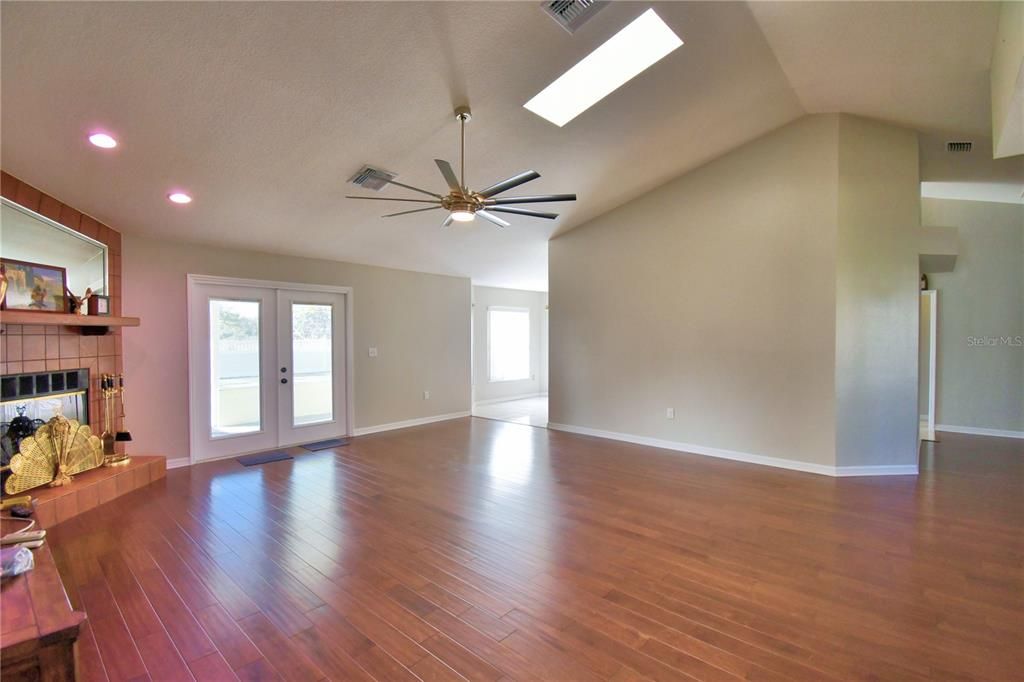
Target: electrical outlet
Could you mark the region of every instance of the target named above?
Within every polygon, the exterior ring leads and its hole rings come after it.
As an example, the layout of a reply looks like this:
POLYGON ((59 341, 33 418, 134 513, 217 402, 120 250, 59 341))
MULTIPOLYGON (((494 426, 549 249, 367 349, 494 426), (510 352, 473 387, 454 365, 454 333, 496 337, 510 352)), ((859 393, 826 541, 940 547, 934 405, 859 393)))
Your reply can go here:
POLYGON ((425 390, 424 392, 423 390, 423 399, 425 400, 429 400, 430 398, 430 392, 429 390, 425 390))
POLYGON ((378 355, 378 349, 375 347, 369 347, 368 351, 369 357, 377 357, 378 355))
POLYGON ((674 419, 675 417, 675 409, 671 407, 670 407, 666 409, 666 418, 669 419, 674 419))

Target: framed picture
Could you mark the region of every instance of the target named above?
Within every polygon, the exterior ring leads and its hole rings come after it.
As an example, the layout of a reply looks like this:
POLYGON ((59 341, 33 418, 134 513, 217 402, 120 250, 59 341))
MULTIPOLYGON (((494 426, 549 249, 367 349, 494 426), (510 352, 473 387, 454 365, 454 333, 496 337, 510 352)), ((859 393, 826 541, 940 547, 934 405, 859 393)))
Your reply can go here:
POLYGON ((109 296, 94 294, 89 297, 87 304, 88 308, 88 314, 91 316, 109 316, 111 313, 110 301, 109 296))
POLYGON ((66 313, 65 292, 67 283, 66 268, 4 258, 0 258, 0 265, 7 283, 7 290, 3 302, 3 308, 9 310, 28 310, 41 312, 66 313))

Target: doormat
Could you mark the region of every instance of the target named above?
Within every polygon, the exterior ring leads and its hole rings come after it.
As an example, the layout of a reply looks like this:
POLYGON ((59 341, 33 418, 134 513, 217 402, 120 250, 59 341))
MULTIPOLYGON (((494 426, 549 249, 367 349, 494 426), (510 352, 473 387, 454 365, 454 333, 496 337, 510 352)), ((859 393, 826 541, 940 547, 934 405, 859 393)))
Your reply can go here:
POLYGON ((300 447, 310 451, 317 451, 348 445, 350 441, 346 438, 336 438, 305 444, 300 447))
POLYGON ((235 459, 244 466, 250 466, 259 465, 271 462, 293 460, 292 456, 280 451, 248 455, 235 459))

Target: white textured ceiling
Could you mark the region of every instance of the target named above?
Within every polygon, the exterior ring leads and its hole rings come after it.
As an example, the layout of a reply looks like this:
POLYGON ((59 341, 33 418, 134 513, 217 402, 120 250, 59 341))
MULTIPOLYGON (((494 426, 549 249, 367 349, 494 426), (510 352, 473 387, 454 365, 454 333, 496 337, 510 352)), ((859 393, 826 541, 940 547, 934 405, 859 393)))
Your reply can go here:
POLYGON ((2 163, 5 170, 126 232, 473 277, 477 284, 546 290, 547 239, 808 112, 847 110, 930 131, 987 132, 987 69, 997 14, 992 3, 615 3, 570 37, 530 2, 286 3, 3 3, 2 11, 2 163), (475 120, 469 126, 468 179, 477 188, 531 167, 544 177, 519 189, 524 193, 577 192, 578 203, 556 205, 563 215, 556 223, 516 217, 504 232, 480 221, 441 232, 439 212, 381 220, 386 205, 345 200, 347 178, 365 162, 396 172, 405 183, 436 189, 444 187, 432 158, 457 158, 457 130, 450 111, 462 102, 472 105, 475 120), (561 129, 522 109, 523 102, 651 5, 684 40, 685 46, 561 129), (122 142, 114 152, 99 152, 84 141, 93 127, 107 128, 122 142), (180 186, 196 197, 187 208, 169 205, 164 193, 180 186))

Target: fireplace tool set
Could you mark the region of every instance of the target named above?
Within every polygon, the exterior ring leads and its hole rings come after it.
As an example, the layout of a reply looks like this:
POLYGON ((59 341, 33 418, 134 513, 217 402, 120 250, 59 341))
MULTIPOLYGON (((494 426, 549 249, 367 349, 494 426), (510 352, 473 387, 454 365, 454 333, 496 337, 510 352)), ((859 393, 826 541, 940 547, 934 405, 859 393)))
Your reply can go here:
POLYGON ((102 443, 104 458, 103 466, 112 466, 129 463, 130 459, 127 454, 115 452, 115 443, 120 442, 130 442, 132 438, 131 434, 125 427, 125 391, 123 375, 105 374, 101 376, 100 388, 103 402, 104 430, 100 437, 102 443), (115 431, 118 416, 120 417, 123 430, 115 431), (119 414, 114 413, 119 404, 119 414))

